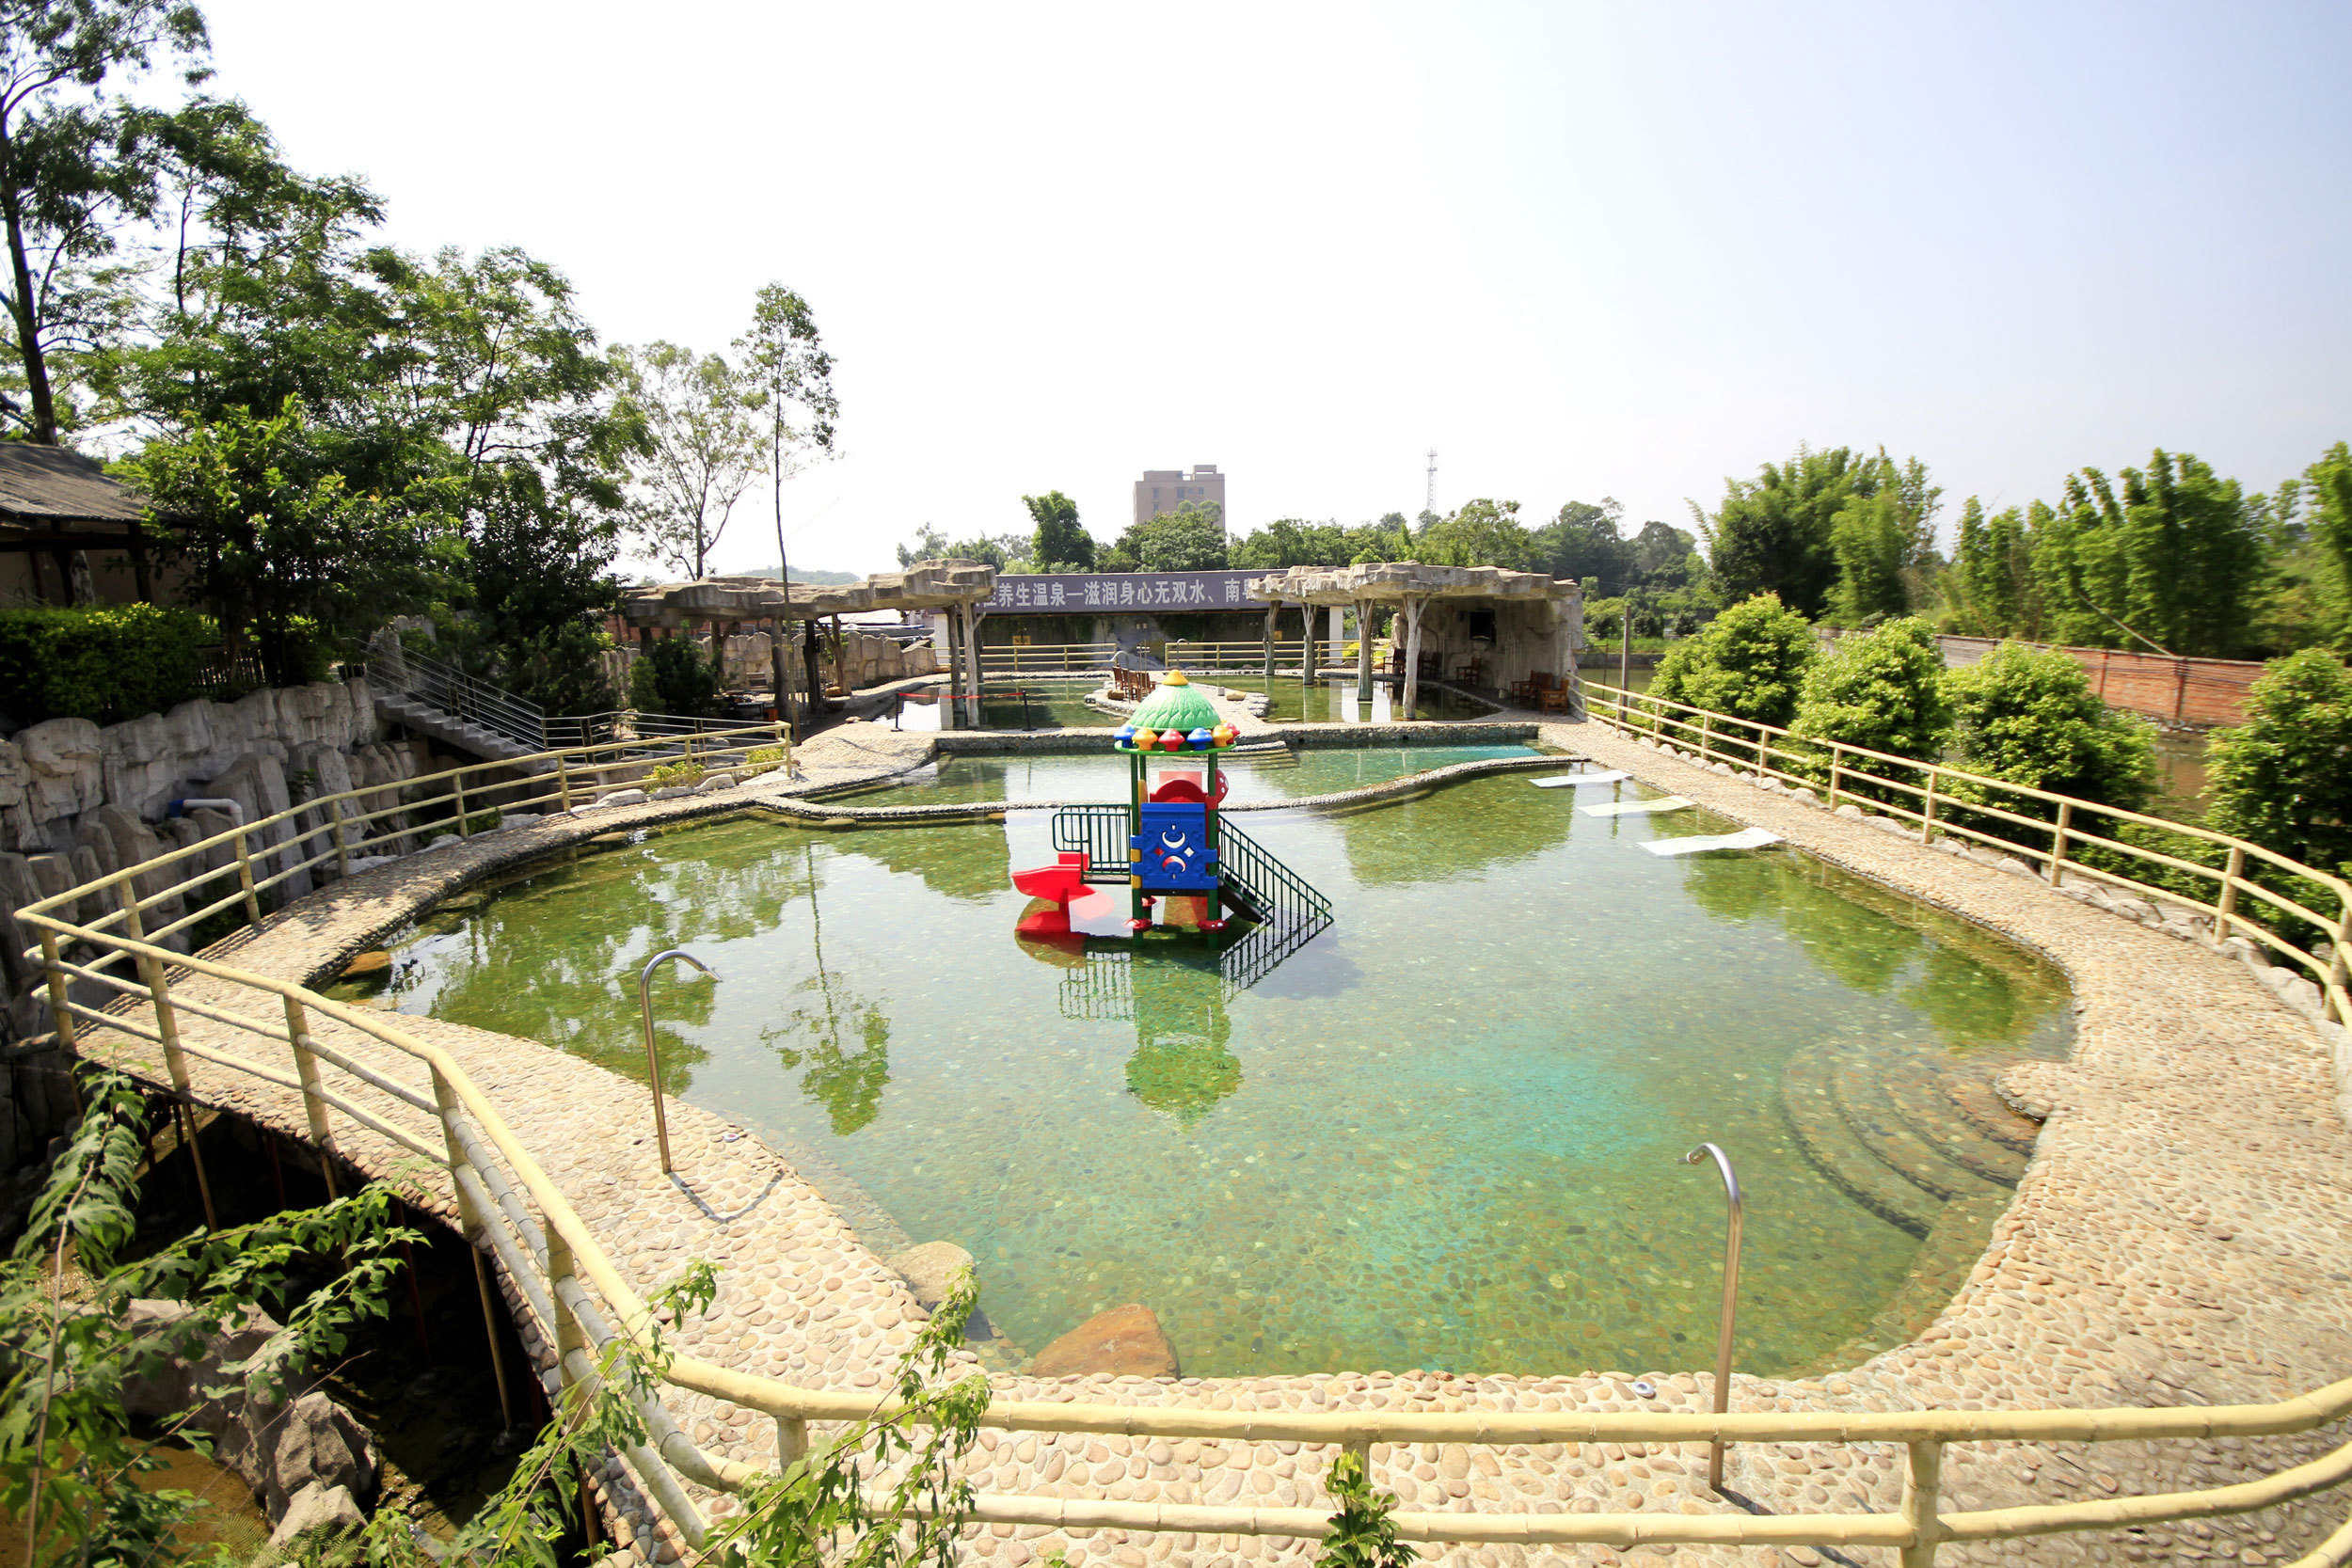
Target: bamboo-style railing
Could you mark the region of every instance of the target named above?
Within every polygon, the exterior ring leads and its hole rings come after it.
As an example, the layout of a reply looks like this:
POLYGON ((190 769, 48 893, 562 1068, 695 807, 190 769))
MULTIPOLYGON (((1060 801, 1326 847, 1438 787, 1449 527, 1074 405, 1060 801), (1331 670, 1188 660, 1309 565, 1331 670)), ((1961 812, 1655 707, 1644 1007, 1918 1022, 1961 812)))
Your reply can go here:
POLYGON ((1590 717, 1621 731, 1677 745, 1706 762, 1822 791, 1831 809, 1844 802, 1917 825, 1924 843, 1947 834, 2038 863, 2041 879, 2056 887, 2070 874, 2204 912, 2217 942, 2239 935, 2308 974, 2321 992, 2327 1018, 2352 1023, 2352 997, 2347 992, 2347 931, 2352 929, 2352 883, 2250 842, 2201 827, 2023 785, 1936 762, 1903 757, 1841 742, 1802 737, 1781 727, 1586 682, 1590 717), (2159 867, 2214 884, 2210 898, 2082 859, 2085 847, 2146 867, 2159 867), (2136 825, 2211 847, 2221 865, 2209 865, 2125 839, 2115 829, 2136 825), (2267 866, 2279 880, 2313 883, 2335 899, 2334 913, 2314 910, 2249 873, 2267 866), (2278 929, 2243 912, 2249 898, 2271 911, 2278 929), (2028 800, 2051 809, 2046 818, 2015 809, 2028 800), (2000 824, 1999 832, 1972 819, 2000 824))
MULTIPOLYGON (((650 1328, 646 1305, 490 1098, 447 1053, 381 1011, 342 1004, 297 984, 177 950, 157 940, 235 907, 259 924, 262 898, 296 871, 418 832, 388 823, 389 813, 442 802, 462 825, 469 804, 506 789, 544 787, 516 802, 573 801, 594 785, 589 761, 553 752, 554 780, 490 780, 516 765, 457 769, 402 785, 428 791, 424 802, 334 813, 390 786, 330 797, 119 871, 18 911, 37 936, 57 1043, 70 1053, 103 1034, 152 1047, 176 1095, 192 1095, 191 1058, 276 1086, 299 1100, 310 1142, 336 1155, 342 1119, 446 1172, 469 1241, 493 1254, 556 1356, 542 1376, 556 1387, 596 1379, 597 1354, 622 1335, 641 1343, 650 1328), (234 850, 235 891, 203 903, 225 874, 208 857, 225 846, 234 850), (146 933, 141 917, 177 898, 199 906, 146 933), (298 852, 325 832, 334 841, 316 855, 298 852), (349 1035, 322 1038, 320 1018, 349 1035), (292 842, 296 863, 271 868, 292 842), (379 830, 352 843, 353 826, 379 830), (111 902, 114 913, 77 918, 111 902)), ((2194 1491, 2015 1508, 1944 1511, 1941 1460, 1947 1444, 2205 1440, 2305 1433, 2352 1415, 2352 1378, 2278 1403, 2219 1407, 1696 1414, 1351 1411, 1327 1414, 996 1400, 982 1419, 995 1430, 1301 1443, 1357 1452, 1376 1474, 1386 1445, 1900 1443, 1908 1451, 1901 1505, 1898 1513, 1759 1514, 1727 1505, 1720 1513, 1401 1512, 1393 1519, 1402 1538, 1438 1543, 1880 1546, 1896 1550, 1906 1568, 1933 1562, 1939 1544, 2120 1528, 2249 1512, 2311 1496, 2352 1478, 2352 1445, 2254 1481, 2194 1491)), ((1327 1512, 983 1493, 968 1516, 973 1524, 1318 1538, 1328 1527, 1327 1512)), ((757 1472, 696 1445, 654 1393, 636 1391, 648 1439, 619 1456, 688 1547, 704 1546, 709 1531, 691 1486, 738 1491, 757 1472)), ((669 1363, 667 1384, 759 1411, 776 1420, 780 1464, 806 1452, 812 1423, 854 1422, 885 1407, 873 1394, 808 1388, 681 1355, 669 1363)), ((768 727, 693 739, 713 767, 740 759, 777 733, 768 727)), ((2295 1565, 2318 1568, 2352 1560, 2352 1523, 2295 1565)), ((605 771, 646 766, 645 742, 596 751, 605 771)))

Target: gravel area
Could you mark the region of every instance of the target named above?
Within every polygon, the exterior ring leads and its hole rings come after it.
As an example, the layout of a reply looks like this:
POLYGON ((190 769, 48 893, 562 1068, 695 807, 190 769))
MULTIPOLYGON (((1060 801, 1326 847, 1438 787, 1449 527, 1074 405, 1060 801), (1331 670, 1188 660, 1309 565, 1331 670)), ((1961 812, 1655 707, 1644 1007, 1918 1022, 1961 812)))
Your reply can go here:
MULTIPOLYGON (((1644 747, 1596 723, 1552 724, 1541 738, 1784 837, 1794 847, 2005 933, 2063 965, 2076 989, 2077 1051, 2070 1062, 2020 1064, 2002 1086, 2048 1118, 2026 1175, 1979 1263, 1942 1316, 1915 1341, 1823 1378, 1733 1381, 1735 1410, 2228 1403, 2296 1394, 2352 1371, 2352 1151, 2326 1042, 2243 964, 2046 888, 1644 747)), ((680 1181, 657 1171, 644 1088, 536 1043, 429 1020, 402 1024, 449 1049, 479 1081, 642 1290, 707 1257, 721 1265, 722 1293, 710 1317, 677 1325, 682 1347, 718 1362, 823 1387, 875 1388, 919 1318, 908 1289, 782 1159, 720 1117, 678 1104, 670 1115, 680 1181)), ((406 860, 335 885, 215 950, 226 961, 312 983, 433 902, 504 865, 598 834, 891 776, 930 756, 932 737, 853 725, 801 748, 803 778, 540 822, 406 860)), ((1563 1369, 1558 1378, 1473 1377, 1406 1370, 1255 1379, 993 1378, 1006 1397, 1238 1409, 1705 1410, 1710 1378, 1679 1369, 1563 1369)), ((1717 1512, 1736 1506, 1707 1492, 1704 1446, 1552 1445, 1526 1448, 1375 1447, 1374 1477, 1408 1509, 1717 1512)), ((1294 1445, 985 1433, 969 1465, 984 1491, 1322 1507, 1327 1453, 1294 1445)), ((2265 1474, 2344 1441, 2337 1431, 2294 1437, 2152 1444, 1954 1447, 1946 1458, 1947 1508, 1979 1508, 2201 1486, 2265 1474)), ((1942 1550, 1945 1562, 2287 1561, 2334 1527, 2346 1504, 2325 1497, 2234 1519, 1942 1550)), ((1881 1446, 1745 1445, 1730 1450, 1726 1483, 1753 1511, 1887 1511, 1899 1497, 1900 1451, 1881 1446)), ((1072 1564, 1311 1562, 1312 1542, 998 1527, 975 1531, 967 1557, 1019 1568, 1060 1551, 1072 1564)), ((1451 1563, 1820 1562, 1808 1549, 1492 1547, 1442 1553, 1451 1563)), ((696 1440, 745 1461, 773 1464, 773 1423, 721 1402, 681 1396, 671 1406, 696 1440)), ((446 1215, 452 1206, 438 1171, 376 1134, 342 1124, 342 1154, 446 1215)), ((198 1097, 299 1136, 298 1101, 270 1085, 195 1062, 198 1097)), ((639 1560, 676 1558, 624 1477, 604 1482, 616 1535, 639 1560)), ((320 1037, 413 1083, 414 1065, 347 1029, 320 1037)), ((150 1046, 117 1036, 88 1043, 97 1054, 157 1074, 150 1046)), ((1529 790, 1528 810, 1572 810, 1561 793, 1529 790)), ((218 1039, 222 1027, 183 1014, 191 1039, 218 1039)), ((277 1064, 276 1048, 243 1036, 233 1048, 277 1064)), ((1842 1560, 1892 1562, 1893 1553, 1862 1550, 1842 1560)))

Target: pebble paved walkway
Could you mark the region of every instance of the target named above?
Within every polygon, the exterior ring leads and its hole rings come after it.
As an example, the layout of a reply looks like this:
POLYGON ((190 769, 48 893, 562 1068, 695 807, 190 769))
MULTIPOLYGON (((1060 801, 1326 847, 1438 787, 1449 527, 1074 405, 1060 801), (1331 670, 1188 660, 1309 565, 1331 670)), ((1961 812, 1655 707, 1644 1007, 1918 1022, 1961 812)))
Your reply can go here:
MULTIPOLYGON (((2032 1165, 1983 1259, 1949 1307, 1917 1340, 1821 1379, 1734 1379, 1734 1409, 1837 1409, 2234 1402, 2296 1394, 2352 1371, 2352 1149, 2325 1047, 2239 964, 2028 882, 1713 773, 1587 723, 1546 726, 1545 738, 1787 838, 1795 847, 2009 934, 2064 966, 2077 996, 2077 1050, 2071 1063, 2037 1063, 2010 1086, 2050 1111, 2032 1165)), ((720 1264, 723 1290, 711 1317, 678 1328, 691 1353, 757 1372, 834 1388, 874 1387, 917 1322, 912 1296, 807 1183, 751 1136, 687 1105, 671 1113, 681 1186, 662 1180, 652 1158, 643 1088, 540 1045, 431 1020, 402 1022, 452 1052, 491 1095, 642 1290, 703 1257, 720 1264)), ((1240 1409, 1706 1409, 1708 1378, 1678 1370, 1631 1369, 1546 1379, 1396 1372, 1248 1379, 994 1378, 1005 1397, 1240 1409)), ((582 838, 787 792, 773 780, 727 795, 597 811, 418 856, 329 888, 219 951, 226 961, 314 982, 430 903, 505 864, 582 838)), ((1410 1509, 1715 1512, 1702 1447, 1549 1446, 1524 1449, 1375 1448, 1375 1479, 1410 1509)), ((1323 1506, 1327 1452, 1300 1446, 985 1433, 970 1462, 982 1489, 1146 1500, 1323 1506)), ((2338 1431, 2288 1438, 2141 1445, 1954 1447, 1945 1461, 1947 1507, 1977 1508, 2200 1486, 2263 1474, 2343 1442, 2338 1431)), ((2347 1501, 2323 1497, 2234 1520, 1942 1550, 1942 1562, 2288 1561, 2335 1526, 2347 1501)), ((1732 1449, 1726 1484, 1763 1511, 1893 1510, 1899 1494, 1899 1449, 1757 1444, 1732 1449)), ((990 1527, 971 1538, 970 1559, 1018 1568, 1060 1550, 1073 1564, 1308 1562, 1309 1542, 990 1527)), ((856 725, 804 746, 799 792, 881 777, 922 762, 930 738, 856 725)), ((1819 1562, 1806 1549, 1481 1547, 1444 1554, 1451 1563, 1819 1562)), ((722 1403, 684 1397, 672 1405, 697 1441, 748 1462, 772 1464, 773 1424, 722 1403)), ((292 1096, 198 1063, 199 1097, 294 1133, 302 1122, 292 1096)), ((342 1152, 449 1212, 435 1169, 355 1129, 342 1152)), ((619 1538, 641 1559, 675 1560, 623 1477, 605 1490, 619 1538)), ((340 1029, 323 1037, 414 1080, 400 1057, 340 1029)), ((103 1053, 155 1070, 136 1041, 99 1041, 103 1053)), ((1571 810, 1563 793, 1529 791, 1528 810, 1571 810)))

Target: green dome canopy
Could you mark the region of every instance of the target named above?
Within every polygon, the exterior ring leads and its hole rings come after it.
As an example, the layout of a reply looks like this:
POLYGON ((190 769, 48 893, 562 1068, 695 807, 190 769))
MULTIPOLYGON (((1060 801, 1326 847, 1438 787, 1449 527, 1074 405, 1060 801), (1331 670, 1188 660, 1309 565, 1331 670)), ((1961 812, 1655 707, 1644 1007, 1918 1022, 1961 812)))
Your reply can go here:
POLYGON ((1214 729, 1222 721, 1215 706, 1191 684, 1182 671, 1170 671, 1165 681, 1136 709, 1130 721, 1136 730, 1165 731, 1174 729, 1188 733, 1200 728, 1214 729))

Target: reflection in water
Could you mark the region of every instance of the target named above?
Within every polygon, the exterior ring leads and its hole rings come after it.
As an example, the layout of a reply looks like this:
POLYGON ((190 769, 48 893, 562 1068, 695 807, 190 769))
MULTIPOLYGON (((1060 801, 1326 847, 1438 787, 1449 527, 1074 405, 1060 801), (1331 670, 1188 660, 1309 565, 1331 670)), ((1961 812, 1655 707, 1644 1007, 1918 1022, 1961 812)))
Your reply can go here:
POLYGON ((821 903, 815 865, 815 845, 803 845, 808 868, 807 888, 815 973, 799 982, 798 992, 816 992, 815 1001, 794 1007, 781 1024, 762 1031, 762 1037, 787 1070, 807 1064, 800 1084, 804 1094, 827 1108, 832 1132, 843 1137, 870 1124, 880 1113, 882 1087, 888 1084, 889 1022, 877 1006, 853 996, 827 969, 823 952, 821 903), (858 1043, 854 1049, 844 1049, 845 1033, 858 1043), (778 1041, 795 1038, 808 1042, 798 1047, 778 1041))
MULTIPOLYGON (((1535 1371, 1700 1366, 1710 1352, 1719 1211, 1693 1205, 1679 1154, 1705 1137, 1734 1153, 1749 1199, 1739 1363, 1765 1376, 1804 1370, 1879 1327, 1891 1304, 1948 1300, 1925 1259, 1980 1249, 1992 1214, 1939 1228, 1929 1202, 1894 1223, 1833 1180, 1792 1127, 1792 1111, 1881 1081, 1884 1103, 1859 1108, 1899 1142, 1895 1117, 1953 1105, 1947 1080, 2011 1055, 2062 1053, 2072 1021, 2057 972, 1984 930, 1785 851, 1661 861, 1637 847, 1653 833, 1725 831, 1703 810, 1663 818, 1581 816, 1577 791, 1496 776, 1355 816, 1270 811, 1248 832, 1333 901, 1335 921, 1245 990, 1230 959, 1175 939, 1052 951, 1010 940, 1026 904, 1008 870, 1052 860, 1047 814, 1013 812, 1007 822, 830 832, 747 819, 701 827, 542 869, 397 945, 396 1005, 546 1041, 640 1078, 633 976, 653 951, 683 944, 727 974, 726 985, 663 988, 667 1086, 697 1104, 836 1163, 916 1241, 953 1240, 977 1258, 991 1320, 1032 1348, 1121 1301, 1149 1304, 1197 1374, 1416 1367, 1535 1371)), ((1039 799, 1115 799, 1120 758, 1091 785, 1085 759, 1003 759, 998 776, 957 784, 1039 799)), ((1359 770, 1362 756, 1302 754, 1299 769, 1359 770)))

